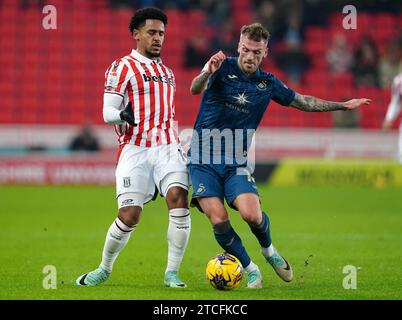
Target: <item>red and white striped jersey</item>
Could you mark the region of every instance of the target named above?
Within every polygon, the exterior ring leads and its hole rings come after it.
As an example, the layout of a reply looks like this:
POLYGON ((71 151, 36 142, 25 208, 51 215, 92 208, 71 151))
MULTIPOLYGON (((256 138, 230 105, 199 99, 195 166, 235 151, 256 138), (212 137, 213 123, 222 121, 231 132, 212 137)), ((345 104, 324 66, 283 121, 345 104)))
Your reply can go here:
POLYGON ((388 121, 392 121, 396 119, 400 113, 401 112, 402 104, 402 73, 400 73, 394 77, 391 89, 391 100, 389 105, 387 111, 385 119, 388 121))
POLYGON ((148 147, 178 142, 178 138, 177 129, 174 124, 175 102, 174 98, 176 87, 174 75, 171 69, 165 66, 160 59, 156 61, 141 55, 136 50, 132 50, 131 54, 114 61, 105 74, 105 93, 117 94, 123 97, 122 110, 130 101, 132 105, 135 119, 137 126, 133 127, 127 123, 115 125, 116 131, 119 136, 119 144, 133 144, 139 146, 148 147))

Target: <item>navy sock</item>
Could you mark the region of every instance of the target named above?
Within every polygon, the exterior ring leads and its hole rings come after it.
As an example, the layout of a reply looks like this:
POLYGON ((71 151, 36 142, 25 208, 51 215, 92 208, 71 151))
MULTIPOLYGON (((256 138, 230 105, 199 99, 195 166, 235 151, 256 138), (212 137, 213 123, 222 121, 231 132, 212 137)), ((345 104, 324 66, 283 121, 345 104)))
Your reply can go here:
POLYGON ((271 244, 272 242, 270 232, 270 222, 268 216, 264 213, 266 212, 262 212, 262 215, 263 219, 260 225, 255 226, 251 225, 249 225, 252 232, 256 237, 263 248, 268 248, 271 244))
POLYGON ((228 220, 224 222, 213 225, 214 233, 215 238, 221 247, 228 253, 233 255, 239 259, 241 263, 244 268, 250 264, 251 260, 244 247, 240 238, 233 228, 228 220))

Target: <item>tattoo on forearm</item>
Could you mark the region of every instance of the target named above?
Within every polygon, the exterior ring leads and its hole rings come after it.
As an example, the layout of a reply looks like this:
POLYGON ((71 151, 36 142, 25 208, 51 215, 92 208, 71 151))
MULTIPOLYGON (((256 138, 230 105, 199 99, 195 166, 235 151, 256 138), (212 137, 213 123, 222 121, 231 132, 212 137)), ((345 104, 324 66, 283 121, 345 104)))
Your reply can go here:
POLYGON ((303 111, 312 112, 322 112, 340 110, 348 110, 341 102, 335 102, 323 100, 312 96, 303 95, 296 93, 295 97, 291 104, 291 106, 303 111))
POLYGON ((195 78, 194 79, 191 85, 191 92, 196 93, 201 93, 206 86, 206 85, 211 74, 205 71, 201 73, 195 78))

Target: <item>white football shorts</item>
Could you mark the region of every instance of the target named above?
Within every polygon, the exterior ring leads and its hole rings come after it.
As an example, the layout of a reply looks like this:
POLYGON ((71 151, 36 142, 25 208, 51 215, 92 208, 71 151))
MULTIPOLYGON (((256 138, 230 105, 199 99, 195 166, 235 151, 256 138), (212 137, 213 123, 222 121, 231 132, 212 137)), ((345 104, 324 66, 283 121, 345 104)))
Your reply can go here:
MULTIPOLYGON (((144 204, 150 201, 154 196, 157 188, 160 194, 164 197, 168 189, 168 185, 179 185, 188 191, 188 173, 186 165, 186 159, 180 145, 173 143, 168 145, 165 144, 153 147, 144 147, 128 144, 124 145, 119 157, 116 172, 116 197, 121 199, 126 198, 122 195, 129 193, 135 193, 144 195, 144 204), (179 181, 171 181, 172 178, 179 181), (171 174, 173 173, 181 173, 179 174, 171 174), (168 179, 164 180, 165 176, 168 179)), ((125 206, 119 200, 118 202, 119 208, 125 206)))

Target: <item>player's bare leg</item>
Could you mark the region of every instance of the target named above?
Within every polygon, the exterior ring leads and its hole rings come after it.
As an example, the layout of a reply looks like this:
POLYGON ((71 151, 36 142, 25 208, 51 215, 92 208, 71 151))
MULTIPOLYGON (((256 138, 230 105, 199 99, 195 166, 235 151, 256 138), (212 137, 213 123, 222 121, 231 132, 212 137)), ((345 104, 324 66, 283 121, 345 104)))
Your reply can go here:
POLYGON ((76 284, 82 286, 95 286, 100 284, 107 280, 112 271, 113 265, 118 255, 128 242, 131 234, 139 222, 142 209, 142 206, 126 206, 119 209, 117 217, 110 226, 106 236, 102 257, 102 262, 98 268, 77 278, 76 284))
POLYGON ((291 281, 293 277, 293 272, 289 263, 280 255, 272 244, 270 232, 270 222, 268 217, 265 213, 261 211, 259 197, 253 193, 245 193, 240 195, 233 201, 234 206, 239 210, 241 216, 249 225, 251 230, 261 245, 261 251, 267 262, 270 264, 281 279, 287 282, 291 281))
POLYGON ((262 277, 257 265, 253 263, 246 251, 239 236, 232 227, 230 223, 228 214, 221 200, 217 197, 205 197, 197 199, 202 210, 208 217, 213 227, 215 238, 221 247, 227 252, 237 257, 248 274, 248 288, 262 288, 262 277))
POLYGON ((178 273, 191 231, 191 225, 190 212, 188 208, 188 191, 178 186, 169 188, 166 197, 166 201, 169 211, 169 224, 167 233, 168 245, 168 258, 167 267, 165 273, 164 283, 166 287, 185 288, 186 284, 179 278, 178 273))

